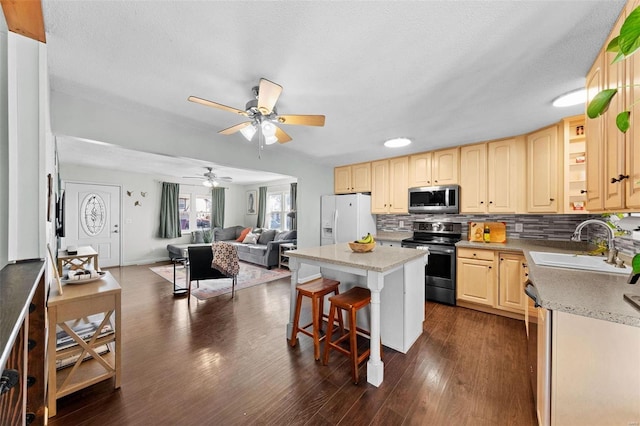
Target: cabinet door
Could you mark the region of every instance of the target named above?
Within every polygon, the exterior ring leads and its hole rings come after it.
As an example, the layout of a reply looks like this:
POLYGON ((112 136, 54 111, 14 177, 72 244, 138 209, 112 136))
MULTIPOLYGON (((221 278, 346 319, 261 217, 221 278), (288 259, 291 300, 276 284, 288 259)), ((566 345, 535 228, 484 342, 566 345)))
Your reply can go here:
POLYGON ((442 185, 459 184, 459 147, 443 150, 433 152, 432 172, 433 182, 434 185, 442 185))
POLYGON ((432 186, 432 158, 433 156, 431 152, 429 152, 409 156, 409 180, 408 187, 415 187, 432 186))
POLYGON ((402 213, 408 213, 408 157, 402 157, 389 160, 389 213, 397 214, 402 213))
POLYGON ((523 256, 510 253, 499 253, 499 273, 498 284, 499 290, 498 307, 502 309, 522 314, 527 306, 526 296, 524 292, 525 272, 525 260, 523 256))
MULTIPOLYGON (((625 135, 616 127, 616 117, 618 113, 626 109, 625 90, 619 90, 617 94, 612 100, 607 112, 603 115, 604 125, 605 154, 604 191, 604 209, 621 209, 625 207, 624 202, 625 180, 619 181, 618 179, 625 174, 624 154, 625 146, 625 135)), ((609 63, 605 73, 605 88, 621 88, 625 83, 625 62, 621 61, 613 64, 609 63)), ((619 34, 624 15, 613 28, 612 34, 619 34)), ((605 61, 609 62, 609 58, 613 58, 615 54, 608 54, 605 61)))
MULTIPOLYGON (((586 145, 586 156, 587 160, 586 169, 586 209, 590 211, 602 211, 604 205, 603 198, 604 166, 603 162, 604 156, 604 130, 602 117, 598 117, 594 119, 587 118, 585 123, 586 145)), ((587 97, 589 102, 604 88, 604 51, 601 51, 594 63, 586 78, 587 97)))
POLYGON ((487 178, 487 196, 488 200, 487 213, 518 213, 524 211, 524 197, 525 192, 524 177, 526 168, 525 157, 524 138, 520 137, 513 139, 507 139, 488 143, 487 178))
POLYGON ((371 197, 371 212, 375 214, 385 214, 389 212, 389 160, 382 160, 380 161, 375 161, 371 163, 371 174, 372 178, 371 197))
POLYGON ((344 166, 340 167, 334 167, 334 193, 337 194, 351 193, 351 166, 344 166))
POLYGON ((459 257, 457 261, 457 299, 484 305, 495 306, 495 300, 494 291, 496 280, 496 275, 493 261, 489 261, 461 258, 459 257))
MULTIPOLYGON (((640 102, 640 69, 640 56, 636 54, 626 59, 627 71, 627 105, 636 105, 632 110, 630 128, 626 134, 626 173, 629 177, 626 181, 626 204, 627 208, 640 208, 640 105, 636 104, 640 102)), ((640 5, 640 1, 628 2, 628 7, 633 7, 628 9, 628 13, 640 5)))
POLYGON ((487 209, 487 144, 482 144, 470 145, 461 147, 460 152, 460 184, 463 189, 460 196, 460 203, 461 213, 486 213, 487 209))
POLYGON ((555 125, 527 135, 527 211, 533 213, 557 213, 560 204, 559 197, 559 186, 561 182, 559 146, 558 139, 558 126, 555 125))
POLYGON ((351 166, 351 171, 352 191, 357 193, 358 192, 371 192, 371 163, 361 163, 359 164, 355 164, 351 166))

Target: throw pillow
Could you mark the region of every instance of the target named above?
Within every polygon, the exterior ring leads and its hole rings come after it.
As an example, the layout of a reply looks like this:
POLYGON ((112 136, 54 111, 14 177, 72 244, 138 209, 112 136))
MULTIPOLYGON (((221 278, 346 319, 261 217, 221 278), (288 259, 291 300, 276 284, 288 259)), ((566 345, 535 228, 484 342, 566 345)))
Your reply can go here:
POLYGON ((238 242, 243 242, 244 238, 251 232, 251 227, 247 227, 241 231, 240 236, 235 240, 238 242))
POLYGON ((274 240, 277 231, 275 230, 263 230, 263 231, 259 237, 258 242, 258 244, 265 245, 267 245, 269 242, 274 240))
POLYGON ((256 244, 258 237, 258 235, 252 233, 248 233, 241 243, 246 244, 256 244))
POLYGON ((192 233, 192 243, 204 243, 204 240, 203 231, 199 230, 197 230, 192 233))

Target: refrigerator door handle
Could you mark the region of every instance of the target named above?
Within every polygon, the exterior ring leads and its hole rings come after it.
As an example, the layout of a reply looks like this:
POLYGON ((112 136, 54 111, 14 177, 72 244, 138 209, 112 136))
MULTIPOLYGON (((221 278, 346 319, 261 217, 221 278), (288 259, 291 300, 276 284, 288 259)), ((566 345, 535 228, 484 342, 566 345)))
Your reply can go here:
POLYGON ((337 231, 338 213, 338 209, 334 211, 334 215, 333 232, 334 244, 337 244, 338 240, 337 231))

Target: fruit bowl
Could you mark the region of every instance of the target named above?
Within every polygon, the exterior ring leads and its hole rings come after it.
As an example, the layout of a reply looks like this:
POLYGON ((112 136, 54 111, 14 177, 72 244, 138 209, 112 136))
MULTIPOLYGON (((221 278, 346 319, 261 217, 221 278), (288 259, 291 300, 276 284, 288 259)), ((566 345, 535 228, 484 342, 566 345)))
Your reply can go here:
POLYGON ((349 242, 348 244, 352 251, 359 253, 363 253, 372 251, 374 248, 376 244, 375 242, 369 243, 365 243, 349 242))

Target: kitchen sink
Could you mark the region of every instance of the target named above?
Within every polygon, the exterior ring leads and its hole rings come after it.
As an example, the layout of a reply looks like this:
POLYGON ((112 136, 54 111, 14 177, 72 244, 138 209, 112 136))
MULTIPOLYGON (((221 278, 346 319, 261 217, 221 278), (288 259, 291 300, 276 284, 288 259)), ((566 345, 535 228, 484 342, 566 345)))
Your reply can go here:
POLYGON ((628 274, 631 270, 629 267, 619 268, 606 263, 604 257, 600 256, 594 256, 545 252, 541 252, 531 251, 530 254, 535 264, 541 266, 548 266, 575 269, 620 274, 628 274))

